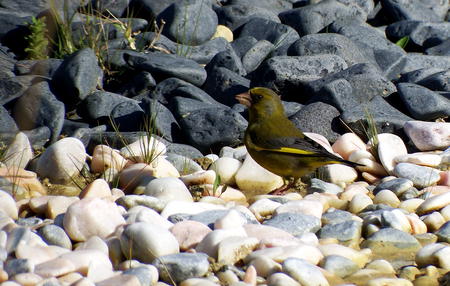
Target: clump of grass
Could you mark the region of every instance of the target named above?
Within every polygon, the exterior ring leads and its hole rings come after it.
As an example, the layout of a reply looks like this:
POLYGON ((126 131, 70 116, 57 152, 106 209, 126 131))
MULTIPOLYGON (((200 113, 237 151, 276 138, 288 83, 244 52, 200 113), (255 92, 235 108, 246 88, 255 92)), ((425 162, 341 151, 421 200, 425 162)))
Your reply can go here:
POLYGON ((27 59, 35 60, 44 59, 48 58, 47 52, 48 50, 47 29, 45 21, 47 21, 45 17, 40 18, 32 17, 31 23, 28 24, 28 28, 30 32, 30 34, 24 38, 27 41, 28 45, 24 50, 27 54, 27 59))
POLYGON ((370 143, 370 151, 378 160, 378 146, 379 142, 378 137, 378 131, 374 120, 372 115, 368 109, 366 107, 365 112, 365 121, 367 125, 367 127, 365 127, 362 123, 362 127, 370 143))

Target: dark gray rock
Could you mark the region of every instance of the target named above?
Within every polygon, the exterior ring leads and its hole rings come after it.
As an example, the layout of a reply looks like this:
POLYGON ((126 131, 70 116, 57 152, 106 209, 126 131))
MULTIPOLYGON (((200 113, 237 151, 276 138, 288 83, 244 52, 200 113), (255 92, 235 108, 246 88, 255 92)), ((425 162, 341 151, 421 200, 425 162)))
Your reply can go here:
POLYGON ((300 110, 289 118, 293 122, 297 128, 301 129, 304 132, 311 132, 320 134, 326 137, 329 141, 333 142, 337 140, 340 135, 337 131, 339 131, 339 118, 340 112, 334 107, 326 103, 320 102, 315 102, 306 105, 300 110))
POLYGON ((20 218, 15 222, 19 225, 22 226, 33 227, 42 223, 44 221, 40 218, 34 217, 31 217, 27 218, 20 218))
POLYGON ((428 68, 438 68, 436 69, 446 70, 450 69, 450 57, 442 56, 427 55, 411 53, 406 54, 406 63, 401 73, 405 73, 413 71, 420 69, 428 68))
POLYGON ((226 146, 234 146, 241 142, 245 130, 247 126, 246 120, 238 113, 230 109, 210 107, 198 110, 180 119, 179 121, 183 135, 187 138, 187 142, 199 150, 203 153, 207 153, 213 150, 220 150, 221 147, 226 146))
POLYGON ((39 75, 48 78, 52 78, 55 72, 59 67, 63 61, 62 59, 48 58, 50 59, 34 60, 23 60, 16 62, 15 67, 14 65, 14 70, 17 75, 39 75))
POLYGON ((216 13, 211 9, 211 5, 206 1, 198 0, 193 0, 191 1, 175 2, 162 11, 157 17, 158 22, 162 20, 166 22, 163 29, 163 34, 178 43, 189 45, 198 45, 204 43, 212 37, 216 30, 218 19, 216 13))
POLYGON ((323 239, 326 238, 336 238, 340 243, 344 243, 357 242, 361 237, 362 227, 362 223, 357 221, 352 220, 348 220, 340 223, 328 224, 322 227, 318 233, 318 237, 323 239))
POLYGON ((257 7, 265 9, 272 11, 276 13, 279 13, 283 11, 288 10, 292 8, 292 1, 288 0, 280 0, 276 1, 268 0, 231 0, 226 3, 229 5, 233 5, 240 4, 252 7, 257 7))
MULTIPOLYGON (((15 56, 9 49, 8 47, 4 46, 0 43, 0 78, 7 76, 8 77, 13 77, 15 73, 13 73, 16 61, 15 56)), ((3 32, 0 28, 0 40, 3 35, 2 32, 3 32)), ((3 13, 0 12, 0 16, 1 14, 3 17, 3 13)), ((4 27, 0 25, 3 29, 4 27)))
POLYGON ((90 4, 92 8, 99 12, 105 14, 103 15, 108 15, 112 14, 113 15, 117 18, 119 18, 123 16, 127 16, 127 10, 128 6, 131 1, 129 0, 92 0, 90 4))
POLYGON ((266 40, 260 40, 243 55, 242 59, 242 63, 245 70, 249 73, 255 70, 269 55, 274 49, 275 47, 272 43, 266 40))
POLYGON ((450 100, 439 94, 425 87, 412 83, 399 83, 397 87, 399 95, 405 105, 413 118, 420 120, 430 121, 439 118, 450 116, 450 100))
POLYGON ((63 103, 59 101, 51 91, 47 82, 41 82, 30 87, 16 102, 13 109, 13 116, 18 126, 21 130, 30 130, 42 126, 46 126, 52 131, 51 140, 53 142, 57 141, 63 126, 65 114, 65 107, 63 103))
POLYGON ((161 103, 155 100, 150 100, 145 97, 141 105, 146 115, 145 116, 153 122, 154 132, 165 139, 171 142, 179 138, 180 134, 180 128, 178 123, 171 111, 161 103))
POLYGON ((208 41, 200 45, 196 46, 181 45, 177 45, 175 53, 179 55, 195 61, 200 64, 208 64, 211 60, 216 54, 227 50, 231 50, 232 48, 230 44, 226 39, 222 37, 218 37, 208 41))
POLYGON ((7 75, 0 76, 0 106, 10 102, 15 99, 19 97, 31 86, 33 77, 29 76, 18 76, 14 77, 7 75))
POLYGON ((444 20, 446 13, 448 9, 449 5, 448 1, 441 1, 437 0, 425 1, 414 0, 402 1, 401 2, 393 0, 382 0, 381 3, 384 11, 388 15, 395 21, 406 20, 429 21, 435 21, 444 20))
POLYGON ((397 195, 397 196, 401 196, 403 193, 407 191, 413 187, 413 183, 411 180, 403 178, 396 178, 394 179, 379 183, 373 191, 374 196, 375 195, 380 191, 386 189, 391 191, 397 195))
POLYGON ((9 111, 2 106, 0 104, 0 133, 7 132, 11 132, 13 133, 18 132, 19 129, 18 128, 15 121, 14 120, 9 113, 9 111))
POLYGON ((246 54, 249 49, 255 45, 258 41, 255 37, 251 36, 242 36, 232 41, 231 45, 234 50, 239 58, 241 58, 246 54))
POLYGON ((172 91, 170 95, 171 97, 169 100, 169 104, 172 104, 172 100, 176 98, 181 97, 189 99, 197 100, 203 103, 213 104, 217 107, 227 107, 218 102, 207 93, 201 89, 192 85, 185 85, 187 86, 182 86, 178 87, 172 91))
POLYGON ((300 36, 317 33, 330 24, 340 19, 357 19, 364 22, 367 17, 367 13, 359 6, 354 2, 350 1, 344 2, 333 0, 326 0, 318 3, 286 11, 279 14, 282 23, 290 26, 296 30, 300 36))
MULTIPOLYGON (((130 2, 129 10, 136 12, 136 17, 140 17, 149 20, 154 20, 158 14, 159 14, 172 4, 178 1, 176 0, 161 0, 157 1, 141 0, 134 0, 130 2)), ((157 25, 160 25, 159 21, 157 25)))
POLYGON ((175 55, 162 53, 152 52, 144 54, 142 53, 127 51, 123 56, 126 62, 133 68, 150 72, 154 76, 156 80, 160 80, 172 77, 175 77, 186 81, 198 86, 202 85, 206 79, 206 71, 199 64, 192 60, 175 55))
POLYGON ((167 153, 171 153, 186 157, 191 159, 203 157, 203 155, 200 151, 195 148, 191 146, 186 144, 172 143, 167 146, 167 153))
POLYGON ((142 71, 132 76, 131 79, 124 84, 121 84, 118 88, 116 92, 126 97, 137 97, 141 95, 144 95, 154 89, 156 85, 156 82, 150 72, 142 71))
POLYGON ((170 283, 174 282, 179 283, 190 278, 202 277, 207 274, 209 267, 208 255, 201 253, 176 253, 178 254, 173 254, 161 256, 155 259, 152 263, 158 270, 161 279, 166 282, 170 283))
POLYGON ((338 209, 330 208, 324 213, 323 214, 321 219, 322 223, 322 225, 331 224, 341 223, 343 222, 352 220, 353 214, 347 211, 340 210, 338 209))
POLYGON ((419 46, 423 46, 428 47, 440 44, 446 40, 450 37, 450 22, 428 22, 408 20, 400 21, 390 24, 386 29, 386 33, 387 37, 396 41, 408 35, 408 40, 419 46))
POLYGON ((405 64, 405 58, 406 53, 402 48, 387 40, 384 35, 379 32, 376 28, 365 26, 346 26, 341 28, 338 32, 351 40, 359 47, 361 52, 366 55, 366 58, 371 62, 377 65, 383 73, 383 75, 389 79, 397 78, 405 64))
POLYGON ((336 33, 321 33, 317 34, 313 34, 304 36, 290 46, 288 51, 288 55, 293 56, 320 55, 318 54, 334 54, 344 59, 348 66, 351 66, 358 63, 364 63, 368 62, 365 55, 355 43, 347 37, 336 33))
POLYGON ((165 36, 161 34, 154 32, 144 32, 139 34, 135 38, 135 43, 138 50, 142 50, 147 49, 151 51, 161 51, 169 53, 176 53, 177 49, 180 46, 175 42, 174 42, 165 36))
POLYGON ((302 214, 298 213, 282 213, 276 215, 269 219, 264 221, 263 224, 279 228, 288 232, 295 236, 301 235, 305 233, 312 232, 314 233, 320 229, 321 225, 321 221, 316 217, 309 215, 302 214))
POLYGON ((324 259, 320 262, 319 266, 321 267, 327 271, 341 278, 343 278, 352 274, 359 270, 359 266, 356 263, 349 259, 345 257, 338 255, 329 255, 324 257, 324 259))
POLYGON ((450 222, 447 222, 443 224, 435 233, 438 237, 438 241, 443 242, 450 243, 450 222))
POLYGON ((428 55, 445 56, 450 56, 450 39, 447 39, 440 44, 426 49, 425 53, 428 55))
POLYGON ((240 3, 235 4, 223 6, 215 10, 218 16, 218 20, 219 24, 224 25, 228 27, 232 30, 236 29, 247 22, 251 19, 256 17, 266 19, 275 22, 280 23, 280 20, 277 15, 274 11, 252 5, 247 5, 240 3))
POLYGON ((27 273, 34 272, 34 265, 30 260, 26 259, 9 259, 11 260, 7 260, 4 266, 4 270, 8 273, 9 277, 22 273, 27 273))
POLYGON ((402 74, 399 80, 399 82, 415 83, 417 83, 431 75, 444 71, 443 69, 431 67, 429 68, 423 68, 408 72, 402 74))
POLYGON ((408 179, 412 181, 415 187, 420 188, 424 188, 432 185, 436 183, 440 180, 439 171, 436 169, 424 166, 420 166, 415 164, 409 163, 398 163, 394 168, 393 172, 396 176, 408 179))
POLYGON ((77 108, 77 114, 86 120, 91 121, 96 121, 105 117, 110 117, 113 110, 116 106, 122 103, 127 102, 132 102, 137 104, 137 101, 118 94, 105 91, 95 91, 89 95, 81 102, 77 108))
POLYGON ((372 118, 375 125, 379 133, 393 133, 395 134, 401 131, 405 122, 413 119, 396 109, 380 96, 375 96, 370 102, 356 106, 351 109, 344 111, 341 115, 341 119, 357 134, 362 137, 367 136, 365 129, 367 129, 367 125, 368 115, 372 118))
POLYGON ((139 281, 141 286, 152 286, 152 281, 156 279, 153 276, 152 272, 150 268, 143 266, 139 266, 141 267, 131 268, 124 271, 123 270, 123 274, 128 275, 133 275, 137 277, 139 281))
POLYGON ((312 178, 310 182, 310 186, 308 188, 308 193, 316 193, 314 192, 322 193, 338 195, 339 193, 343 192, 343 189, 339 186, 335 184, 329 183, 316 178, 312 178))
POLYGON ((450 90, 450 70, 446 70, 448 71, 443 71, 430 75, 427 77, 419 81, 418 84, 426 87, 432 90, 437 91, 444 91, 449 92, 450 90))
POLYGON ((289 117, 293 115, 303 108, 304 105, 300 104, 301 103, 294 102, 282 101, 283 106, 284 108, 285 114, 288 118, 289 117))
POLYGON ((176 96, 172 99, 171 104, 171 109, 175 117, 180 120, 184 117, 187 116, 192 113, 202 109, 209 108, 214 108, 215 106, 209 103, 199 101, 199 100, 188 98, 176 96))
POLYGON ((150 95, 151 98, 157 100, 162 103, 162 104, 167 105, 171 99, 172 95, 172 94, 177 88, 182 87, 188 86, 193 87, 191 88, 197 92, 197 91, 205 93, 202 90, 187 82, 183 80, 173 77, 160 81, 150 95))
MULTIPOLYGON (((325 92, 325 94, 321 94, 321 90, 328 84, 338 79, 344 79, 351 85, 352 91, 353 102, 358 102, 365 103, 377 96, 382 96, 384 97, 389 95, 396 91, 395 85, 384 77, 375 66, 363 63, 354 65, 342 71, 334 73, 317 80, 306 83, 306 90, 313 94, 317 94, 317 100, 323 100, 324 98, 330 92, 325 92)), ((344 95, 348 93, 348 88, 344 84, 344 95)), ((347 106, 341 102, 340 106, 342 107, 347 106)), ((338 99, 339 95, 334 98, 338 99)), ((347 96, 343 96, 341 97, 346 98, 347 96)))
MULTIPOLYGON (((211 210, 209 211, 204 211, 190 216, 189 219, 190 220, 196 221, 204 224, 209 227, 209 228, 214 229, 214 222, 223 217, 229 213, 229 210, 211 210)), ((257 222, 254 217, 251 217, 244 213, 240 212, 238 212, 241 217, 247 221, 247 223, 257 223, 257 222)))
POLYGON ((244 77, 246 73, 247 73, 242 64, 240 57, 239 58, 234 50, 235 49, 230 49, 223 51, 216 54, 206 66, 205 68, 208 72, 215 68, 222 67, 232 71, 244 77))
POLYGON ((347 68, 347 65, 343 59, 335 55, 325 55, 307 56, 281 56, 273 57, 267 60, 256 70, 252 74, 252 86, 261 86, 270 88, 281 95, 293 98, 297 101, 303 103, 309 100, 314 93, 299 93, 307 83, 341 71, 347 68))
POLYGON ((58 226, 53 224, 49 224, 42 227, 37 230, 39 234, 48 245, 54 245, 69 249, 71 250, 72 248, 72 244, 70 239, 66 233, 65 233, 64 229, 58 226))
POLYGON ((85 48, 78 51, 67 57, 55 72, 51 82, 52 87, 56 92, 57 96, 65 103, 70 105, 74 105, 88 96, 91 92, 95 90, 98 84, 102 82, 103 73, 98 65, 96 56, 93 50, 89 48, 85 48))
POLYGON ((146 120, 144 111, 138 103, 133 101, 125 101, 118 104, 112 109, 111 114, 111 118, 116 126, 117 126, 119 131, 147 131, 152 132, 152 126, 148 125, 147 127, 144 121, 146 120))
POLYGON ((217 101, 228 106, 230 106, 236 103, 235 95, 241 93, 246 92, 249 88, 250 84, 249 80, 232 71, 225 68, 220 67, 212 69, 209 73, 205 83, 203 86, 203 90, 212 96, 217 101))
POLYGON ((251 36, 255 38, 259 41, 262 40, 266 40, 274 44, 276 48, 286 44, 291 44, 300 38, 299 37, 298 33, 293 29, 287 25, 271 21, 267 19, 257 18, 253 18, 241 27, 238 32, 238 37, 242 37, 251 36))
POLYGON ((63 125, 61 133, 61 135, 71 137, 75 134, 76 134, 79 129, 89 128, 89 124, 81 121, 77 121, 73 120, 65 119, 63 125))

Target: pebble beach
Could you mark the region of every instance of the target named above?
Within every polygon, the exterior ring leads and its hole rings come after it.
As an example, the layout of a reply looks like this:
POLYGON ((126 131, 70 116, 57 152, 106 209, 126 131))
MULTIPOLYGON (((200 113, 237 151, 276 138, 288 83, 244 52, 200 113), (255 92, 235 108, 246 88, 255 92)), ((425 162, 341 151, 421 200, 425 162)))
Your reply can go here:
MULTIPOLYGON (((62 13, 62 6, 50 11, 46 1, 4 2, 0 14, 0 286, 162 286, 257 285, 280 286, 409 286, 450 285, 450 89, 449 81, 450 59, 448 1, 339 1, 249 0, 233 1, 104 1, 91 1, 107 18, 99 18, 109 30, 105 60, 101 60, 93 48, 82 48, 62 58, 25 59, 21 34, 33 17, 62 13), (309 137, 337 156, 364 165, 355 168, 331 163, 304 177, 283 195, 269 194, 284 184, 284 179, 257 165, 241 142, 247 125, 247 111, 233 96, 256 86, 270 87, 281 96, 287 117, 309 137), (116 25, 111 24, 111 19, 131 24, 132 40, 116 25), (149 29, 153 21, 164 24, 160 30, 149 29), (398 41, 407 37, 409 43, 402 47, 398 41), (127 11, 136 11, 132 18, 127 11)), ((76 36, 86 15, 75 0, 68 9, 76 14, 71 29, 76 36)))

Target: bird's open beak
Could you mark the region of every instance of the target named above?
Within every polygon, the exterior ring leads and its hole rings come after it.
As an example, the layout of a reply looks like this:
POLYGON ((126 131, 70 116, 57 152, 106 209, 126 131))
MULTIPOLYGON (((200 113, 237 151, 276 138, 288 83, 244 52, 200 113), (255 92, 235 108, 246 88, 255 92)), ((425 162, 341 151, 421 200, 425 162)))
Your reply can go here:
POLYGON ((236 95, 235 97, 239 102, 240 103, 248 107, 250 107, 252 103, 252 99, 249 93, 247 92, 236 95))

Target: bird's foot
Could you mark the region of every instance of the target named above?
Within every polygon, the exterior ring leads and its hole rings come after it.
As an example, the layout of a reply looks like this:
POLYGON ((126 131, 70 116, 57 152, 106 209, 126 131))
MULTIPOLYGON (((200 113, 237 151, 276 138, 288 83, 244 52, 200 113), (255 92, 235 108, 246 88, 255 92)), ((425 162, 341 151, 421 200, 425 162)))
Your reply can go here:
POLYGON ((289 180, 285 180, 284 184, 280 187, 275 189, 268 194, 272 195, 282 195, 286 194, 289 189, 294 186, 295 182, 295 180, 291 179, 287 179, 289 180))

